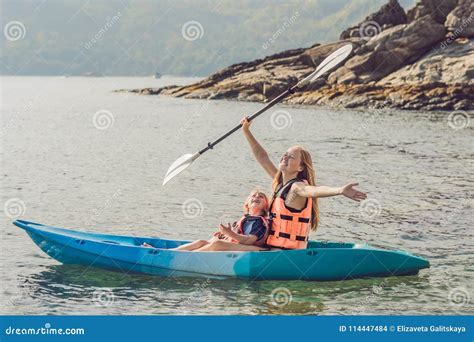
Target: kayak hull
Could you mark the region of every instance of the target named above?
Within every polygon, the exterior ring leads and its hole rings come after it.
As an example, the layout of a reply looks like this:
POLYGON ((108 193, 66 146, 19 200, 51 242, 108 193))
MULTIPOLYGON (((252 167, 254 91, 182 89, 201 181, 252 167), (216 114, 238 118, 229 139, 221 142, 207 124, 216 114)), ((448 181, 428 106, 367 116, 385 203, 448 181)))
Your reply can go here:
POLYGON ((180 276, 218 278, 236 277, 257 280, 343 280, 368 277, 380 277, 416 274, 420 270, 429 267, 429 261, 401 250, 389 250, 364 244, 310 241, 306 250, 284 250, 249 252, 200 252, 178 251, 170 249, 190 241, 170 240, 148 237, 136 237, 93 233, 49 226, 22 220, 17 220, 12 223, 26 231, 31 238, 46 254, 64 264, 77 264, 89 267, 98 267, 128 273, 142 273, 163 276, 180 276), (145 242, 156 248, 140 246, 145 242))

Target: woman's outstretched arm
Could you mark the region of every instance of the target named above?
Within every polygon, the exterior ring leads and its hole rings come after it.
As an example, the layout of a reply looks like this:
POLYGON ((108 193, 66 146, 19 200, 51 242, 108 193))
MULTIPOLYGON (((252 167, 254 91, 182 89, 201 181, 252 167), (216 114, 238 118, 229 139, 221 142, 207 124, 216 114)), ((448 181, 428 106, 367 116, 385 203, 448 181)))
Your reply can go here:
POLYGON ((358 185, 358 183, 350 183, 342 187, 315 186, 311 186, 306 184, 302 182, 298 182, 292 186, 292 191, 294 186, 294 192, 297 196, 306 197, 329 197, 333 196, 342 195, 358 202, 367 198, 367 193, 358 190, 353 188, 353 187, 358 185))
POLYGON ((266 151, 258 142, 250 131, 250 126, 251 122, 248 121, 247 117, 241 120, 242 127, 244 135, 247 140, 249 144, 253 154, 256 160, 263 168, 272 179, 276 175, 277 171, 278 171, 276 167, 270 159, 266 151))

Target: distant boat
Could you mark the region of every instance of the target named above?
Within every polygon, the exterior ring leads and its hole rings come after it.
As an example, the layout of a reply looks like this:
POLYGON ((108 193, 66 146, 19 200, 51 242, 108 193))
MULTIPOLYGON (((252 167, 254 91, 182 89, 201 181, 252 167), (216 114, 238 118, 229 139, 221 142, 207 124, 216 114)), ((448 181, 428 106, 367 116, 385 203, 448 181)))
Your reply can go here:
POLYGON ((86 72, 82 75, 85 77, 100 77, 104 76, 100 73, 95 71, 88 71, 90 72, 86 72))
POLYGON ((155 79, 158 79, 162 77, 162 76, 159 72, 155 72, 153 75, 154 80, 155 79))

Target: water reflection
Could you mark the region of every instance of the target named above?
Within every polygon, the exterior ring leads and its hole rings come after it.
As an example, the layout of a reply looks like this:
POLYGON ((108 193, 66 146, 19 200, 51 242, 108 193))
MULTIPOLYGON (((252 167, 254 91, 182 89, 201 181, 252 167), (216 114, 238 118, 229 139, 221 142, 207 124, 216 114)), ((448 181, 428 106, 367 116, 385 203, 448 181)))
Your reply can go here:
POLYGON ((271 314, 296 314, 313 315, 343 313, 341 314, 354 314, 359 307, 359 314, 372 300, 374 295, 383 298, 390 297, 390 301, 402 301, 427 285, 428 281, 426 277, 414 276, 365 279, 331 282, 289 281, 252 281, 236 279, 219 280, 202 278, 160 277, 137 274, 129 274, 71 265, 46 266, 42 271, 19 277, 17 282, 23 297, 11 309, 20 307, 30 314, 41 312, 45 314, 71 314, 87 310, 88 314, 213 314, 248 314, 252 315, 271 314), (345 310, 335 311, 334 307, 345 306, 345 310))

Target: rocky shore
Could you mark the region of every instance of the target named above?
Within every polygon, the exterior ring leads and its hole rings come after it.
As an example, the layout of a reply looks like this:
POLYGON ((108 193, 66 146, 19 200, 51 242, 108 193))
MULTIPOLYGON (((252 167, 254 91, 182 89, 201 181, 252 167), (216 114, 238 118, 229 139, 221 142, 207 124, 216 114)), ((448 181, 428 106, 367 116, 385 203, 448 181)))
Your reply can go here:
POLYGON ((309 73, 326 57, 339 47, 349 42, 353 44, 353 52, 344 64, 322 79, 288 98, 285 103, 294 104, 317 105, 347 108, 396 108, 410 110, 474 110, 474 2, 470 0, 421 0, 406 13, 396 0, 391 0, 359 24, 342 31, 339 41, 322 45, 317 44, 309 48, 294 49, 253 61, 234 64, 197 83, 189 85, 127 90, 136 93, 151 95, 157 94, 188 98, 211 99, 230 99, 246 101, 268 101, 309 73))

